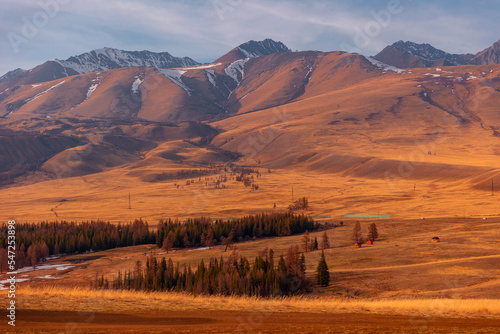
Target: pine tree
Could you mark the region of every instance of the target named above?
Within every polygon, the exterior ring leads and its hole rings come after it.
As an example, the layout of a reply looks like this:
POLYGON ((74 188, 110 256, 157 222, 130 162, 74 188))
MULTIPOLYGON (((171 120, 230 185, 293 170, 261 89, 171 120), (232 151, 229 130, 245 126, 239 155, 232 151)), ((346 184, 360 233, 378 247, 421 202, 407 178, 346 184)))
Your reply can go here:
POLYGON ((316 236, 312 245, 312 250, 315 251, 313 250, 318 250, 318 246, 319 247, 317 238, 316 236))
POLYGON ((300 269, 303 275, 305 275, 306 269, 306 262, 304 254, 302 253, 300 260, 300 269))
POLYGON ((316 272, 317 284, 321 286, 329 286, 330 276, 324 254, 323 250, 316 270, 316 272))
POLYGON ((325 231, 322 237, 322 242, 321 247, 323 250, 326 249, 330 248, 330 244, 328 236, 326 231, 325 231))
POLYGON ((310 243, 310 238, 308 230, 306 230, 303 236, 303 239, 302 239, 304 251, 307 252, 309 251, 310 243))
POLYGON ((374 223, 373 223, 369 225, 368 239, 372 240, 376 240, 378 237, 379 236, 376 224, 374 223))
POLYGON ((353 242, 356 243, 361 243, 362 241, 361 230, 361 226, 359 222, 356 222, 356 223, 353 228, 352 237, 353 242))

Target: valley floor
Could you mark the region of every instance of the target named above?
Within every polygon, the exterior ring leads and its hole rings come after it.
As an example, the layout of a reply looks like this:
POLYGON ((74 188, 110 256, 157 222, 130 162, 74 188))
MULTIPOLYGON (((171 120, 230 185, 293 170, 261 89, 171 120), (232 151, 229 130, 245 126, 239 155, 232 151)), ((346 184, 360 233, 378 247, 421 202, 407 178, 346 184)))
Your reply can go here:
MULTIPOLYGON (((499 261, 500 221, 475 219, 376 220, 381 239, 372 244, 356 249, 349 240, 354 221, 345 221, 344 225, 327 230, 331 245, 325 252, 332 280, 328 288, 315 287, 313 294, 282 299, 263 299, 240 297, 196 296, 176 293, 99 290, 89 288, 98 273, 110 279, 120 271, 131 269, 137 260, 143 261, 152 254, 159 258, 164 256, 176 262, 194 265, 202 259, 206 261, 211 257, 229 256, 222 246, 194 249, 180 249, 167 253, 151 245, 118 248, 96 253, 65 256, 41 264, 37 269, 27 268, 17 276, 25 281, 18 284, 16 295, 18 310, 16 332, 31 333, 71 332, 76 333, 159 333, 178 332, 211 333, 229 332, 270 333, 286 332, 297 333, 498 333, 500 329, 499 261), (441 238, 440 244, 430 242, 435 235, 441 238)), ((302 235, 237 242, 237 253, 251 259, 267 248, 273 248, 277 256, 285 252, 290 245, 300 245, 302 235)), ((305 252, 308 274, 312 279, 321 251, 305 252)), ((7 291, 3 289, 0 293, 0 305, 8 303, 7 291)), ((0 325, 0 332, 9 331, 4 320, 0 325)), ((323 231, 311 232, 311 237, 321 237, 323 231)), ((361 221, 363 230, 373 221, 361 221)))

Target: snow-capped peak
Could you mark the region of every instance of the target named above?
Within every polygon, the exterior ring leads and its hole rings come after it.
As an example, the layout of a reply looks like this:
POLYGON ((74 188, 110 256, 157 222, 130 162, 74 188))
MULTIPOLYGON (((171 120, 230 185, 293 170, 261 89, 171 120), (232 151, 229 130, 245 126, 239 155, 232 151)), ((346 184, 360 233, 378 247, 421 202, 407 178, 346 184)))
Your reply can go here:
POLYGON ((65 60, 54 60, 65 68, 69 68, 80 74, 126 67, 141 66, 146 66, 160 68, 165 68, 180 67, 198 65, 198 63, 190 58, 186 57, 182 58, 174 57, 167 52, 158 53, 147 51, 126 51, 105 47, 93 51, 76 56, 71 57, 65 60))

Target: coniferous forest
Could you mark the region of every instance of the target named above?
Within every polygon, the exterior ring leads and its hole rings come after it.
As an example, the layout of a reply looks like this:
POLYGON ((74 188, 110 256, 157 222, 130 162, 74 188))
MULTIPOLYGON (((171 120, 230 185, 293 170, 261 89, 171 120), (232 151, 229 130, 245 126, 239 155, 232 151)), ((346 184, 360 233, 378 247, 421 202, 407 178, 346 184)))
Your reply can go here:
MULTIPOLYGON (((21 223, 16 223, 16 267, 19 268, 30 265, 34 266, 51 255, 62 254, 72 254, 145 244, 155 244, 166 249, 204 246, 209 247, 220 244, 226 245, 226 249, 232 243, 255 238, 292 235, 309 230, 313 230, 317 227, 312 219, 303 215, 296 215, 292 213, 274 213, 253 215, 233 220, 219 220, 213 221, 208 218, 189 219, 184 222, 169 219, 159 221, 156 231, 152 231, 147 222, 141 219, 127 224, 112 224, 108 222, 98 221, 83 222, 79 223, 63 221, 59 222, 21 223)), ((0 225, 0 272, 5 271, 7 266, 7 224, 0 225)))
POLYGON ((304 255, 299 252, 298 246, 291 246, 285 256, 281 255, 276 264, 273 250, 266 251, 257 257, 251 266, 247 258, 239 257, 235 251, 231 254, 227 260, 212 258, 206 264, 202 259, 194 272, 190 266, 184 265, 180 267, 178 263, 174 265, 173 260, 162 258, 160 262, 153 256, 148 257, 144 269, 139 261, 134 269, 119 273, 110 281, 103 276, 97 278, 95 284, 96 288, 153 291, 167 291, 186 292, 198 295, 202 294, 209 295, 215 294, 219 295, 258 296, 262 297, 277 296, 287 296, 299 293, 309 292, 311 284, 305 275, 306 266, 304 255))

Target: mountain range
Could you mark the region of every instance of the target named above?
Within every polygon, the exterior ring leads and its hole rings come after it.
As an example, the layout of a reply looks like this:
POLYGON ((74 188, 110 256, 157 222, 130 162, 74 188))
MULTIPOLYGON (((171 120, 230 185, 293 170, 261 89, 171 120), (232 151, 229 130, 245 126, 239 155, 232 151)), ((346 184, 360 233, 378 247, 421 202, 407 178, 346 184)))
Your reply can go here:
POLYGON ((429 44, 419 44, 408 41, 399 41, 385 48, 373 58, 389 65, 401 68, 419 68, 445 66, 476 65, 491 65, 500 63, 500 41, 498 41, 490 47, 480 52, 475 55, 471 54, 451 54, 436 48, 429 44))
MULTIPOLYGON (((67 187, 91 189, 97 194, 108 193, 113 187, 111 179, 137 185, 155 199, 165 192, 162 183, 184 178, 190 173, 221 165, 235 164, 279 171, 266 176, 267 181, 285 187, 291 179, 309 180, 304 192, 312 186, 311 203, 325 213, 333 207, 345 210, 358 202, 375 209, 395 207, 416 210, 423 205, 436 213, 443 209, 439 203, 447 203, 448 210, 467 204, 494 210, 481 195, 491 191, 492 178, 499 185, 500 119, 497 108, 500 101, 500 65, 490 64, 404 69, 385 64, 379 60, 353 53, 309 51, 291 52, 283 43, 267 40, 259 42, 251 41, 234 48, 211 64, 199 64, 186 58, 173 58, 149 54, 104 49, 63 61, 51 61, 42 69, 31 69, 0 83, 0 185, 12 187, 29 197, 36 191, 34 184, 45 181, 44 187, 59 187, 54 183, 64 177, 67 187), (322 179, 328 179, 329 196, 323 197, 322 179), (451 188, 461 195, 460 199, 449 198, 451 188), (416 194, 413 189, 416 183, 423 192, 416 194), (447 199, 442 202, 435 200, 436 196, 447 199), (61 76, 50 81, 54 74, 61 76)), ((406 47, 423 59, 438 58, 459 64, 465 57, 447 55, 425 46, 399 42, 398 47, 406 47)), ((467 61, 495 60, 496 51, 494 47, 467 61)), ((0 200, 10 204, 11 199, 0 190, 0 200)), ((225 192, 237 197, 238 188, 230 188, 225 192)), ((178 196, 190 196, 185 190, 178 196)), ((265 193, 265 183, 258 192, 265 193)))
MULTIPOLYGON (((0 84, 8 80, 9 84, 4 86, 35 84, 75 75, 121 68, 142 66, 157 68, 173 68, 200 65, 196 61, 188 57, 175 57, 167 52, 157 53, 149 51, 125 51, 107 47, 72 57, 65 60, 50 60, 28 71, 19 68, 11 71, 0 77, 0 84)), ((476 54, 451 54, 436 48, 429 44, 419 44, 408 41, 399 41, 386 47, 379 53, 372 58, 388 65, 400 68, 417 68, 447 66, 500 64, 500 40, 490 47, 476 54)), ((260 57, 274 53, 291 52, 289 48, 281 42, 277 42, 270 39, 266 39, 262 41, 248 41, 231 50, 226 54, 214 61, 214 63, 233 62, 240 59, 260 57)))

